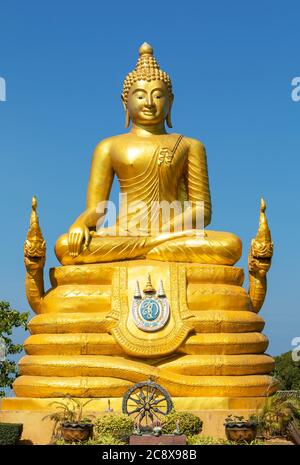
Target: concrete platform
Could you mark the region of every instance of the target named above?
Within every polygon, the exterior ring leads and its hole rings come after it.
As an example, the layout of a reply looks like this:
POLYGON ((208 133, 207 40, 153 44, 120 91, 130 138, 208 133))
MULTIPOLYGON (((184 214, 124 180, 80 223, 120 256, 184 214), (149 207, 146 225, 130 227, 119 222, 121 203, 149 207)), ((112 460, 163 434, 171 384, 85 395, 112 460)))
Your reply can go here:
MULTIPOLYGON (((242 415, 247 418, 251 414, 256 413, 262 406, 266 398, 223 398, 173 398, 174 406, 177 411, 188 411, 195 414, 200 417, 203 422, 203 427, 202 434, 206 436, 211 436, 215 438, 225 438, 224 426, 223 425, 225 419, 228 414, 237 415, 242 415)), ((53 427, 53 423, 49 418, 43 419, 53 411, 53 407, 51 410, 51 402, 62 399, 5 398, 1 400, 0 409, 0 422, 23 423, 23 431, 22 440, 29 440, 36 444, 50 444, 53 427)), ((87 405, 85 411, 98 417, 107 413, 108 403, 108 398, 95 399, 87 405)), ((121 413, 122 398, 110 398, 110 405, 114 412, 121 413)))

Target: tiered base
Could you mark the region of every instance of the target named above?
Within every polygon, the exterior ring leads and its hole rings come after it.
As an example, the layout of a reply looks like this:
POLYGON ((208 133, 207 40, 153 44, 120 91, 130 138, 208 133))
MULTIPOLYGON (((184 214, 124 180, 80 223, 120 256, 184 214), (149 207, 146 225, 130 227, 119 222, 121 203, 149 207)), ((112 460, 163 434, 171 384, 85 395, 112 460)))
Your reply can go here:
POLYGON ((274 360, 264 353, 268 345, 268 340, 261 332, 264 325, 262 318, 252 311, 249 295, 243 287, 243 270, 231 266, 160 262, 151 260, 138 260, 118 263, 59 267, 50 271, 52 289, 45 295, 41 307, 41 313, 30 322, 31 335, 25 342, 26 355, 20 362, 21 375, 13 384, 17 396, 31 398, 49 398, 62 397, 67 394, 77 397, 106 398, 121 398, 133 383, 152 379, 165 388, 173 398, 260 398, 271 394, 276 389, 269 374, 273 367, 274 360), (135 324, 131 310, 132 301, 138 278, 142 290, 145 286, 149 274, 156 289, 162 279, 170 308, 170 317, 164 327, 155 332, 145 332, 135 324))

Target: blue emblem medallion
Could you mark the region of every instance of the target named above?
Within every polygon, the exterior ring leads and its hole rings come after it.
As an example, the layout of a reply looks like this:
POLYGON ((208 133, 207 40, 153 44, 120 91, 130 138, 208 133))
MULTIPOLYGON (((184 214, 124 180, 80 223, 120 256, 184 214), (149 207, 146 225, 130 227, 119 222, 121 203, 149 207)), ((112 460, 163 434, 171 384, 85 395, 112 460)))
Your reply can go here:
POLYGON ((155 290, 152 285, 150 275, 149 275, 146 287, 143 291, 144 296, 142 296, 138 282, 132 302, 132 313, 134 321, 137 327, 145 331, 151 332, 152 331, 156 331, 164 327, 168 320, 170 311, 168 301, 165 294, 162 281, 160 281, 160 285, 158 291, 155 290))
POLYGON ((139 310, 141 315, 144 319, 148 321, 152 321, 156 319, 159 315, 160 311, 160 308, 158 303, 155 299, 149 298, 145 298, 147 299, 143 300, 140 306, 139 310))

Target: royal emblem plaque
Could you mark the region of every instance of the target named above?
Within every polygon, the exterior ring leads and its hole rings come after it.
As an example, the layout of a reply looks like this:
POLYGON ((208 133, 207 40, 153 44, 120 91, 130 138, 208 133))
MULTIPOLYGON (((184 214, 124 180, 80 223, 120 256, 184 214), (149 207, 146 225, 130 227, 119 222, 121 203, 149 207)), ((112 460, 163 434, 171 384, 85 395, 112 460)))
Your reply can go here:
POLYGON ((164 289, 162 281, 160 283, 158 291, 155 290, 152 285, 150 276, 149 275, 146 287, 143 291, 143 296, 140 290, 139 282, 137 281, 135 293, 132 302, 132 313, 134 321, 137 327, 143 331, 152 332, 157 331, 165 326, 169 318, 170 312, 169 304, 164 289))

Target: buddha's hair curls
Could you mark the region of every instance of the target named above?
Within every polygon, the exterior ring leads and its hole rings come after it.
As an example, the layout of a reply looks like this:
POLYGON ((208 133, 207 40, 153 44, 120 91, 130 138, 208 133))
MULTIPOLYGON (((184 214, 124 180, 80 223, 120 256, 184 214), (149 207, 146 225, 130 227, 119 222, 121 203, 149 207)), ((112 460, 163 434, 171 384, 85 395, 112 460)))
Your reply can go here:
POLYGON ((144 80, 149 82, 153 80, 160 80, 164 82, 167 86, 169 93, 170 98, 173 97, 171 80, 168 74, 161 70, 158 63, 153 55, 153 51, 152 47, 148 43, 143 43, 139 50, 139 57, 138 61, 134 70, 127 75, 124 81, 123 88, 122 98, 127 105, 128 95, 129 91, 131 87, 135 82, 140 80, 144 80))

